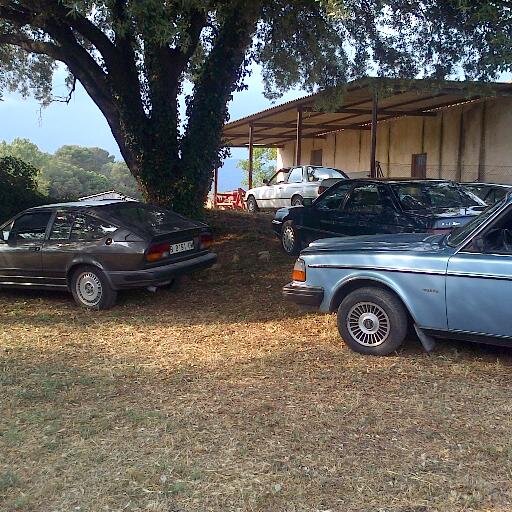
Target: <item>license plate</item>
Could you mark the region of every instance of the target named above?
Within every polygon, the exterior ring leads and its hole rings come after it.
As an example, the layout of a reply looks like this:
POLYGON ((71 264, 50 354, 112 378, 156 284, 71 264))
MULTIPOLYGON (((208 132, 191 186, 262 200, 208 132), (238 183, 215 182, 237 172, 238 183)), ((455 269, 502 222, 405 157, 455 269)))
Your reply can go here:
POLYGON ((189 251, 194 249, 194 243, 191 239, 191 241, 187 241, 175 244, 171 244, 169 249, 169 253, 170 255, 183 252, 189 251))

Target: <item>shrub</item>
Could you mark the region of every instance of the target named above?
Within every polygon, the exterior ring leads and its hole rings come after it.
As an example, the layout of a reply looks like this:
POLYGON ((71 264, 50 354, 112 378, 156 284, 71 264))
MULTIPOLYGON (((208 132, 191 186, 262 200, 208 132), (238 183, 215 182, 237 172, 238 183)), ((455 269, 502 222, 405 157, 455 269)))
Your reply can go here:
POLYGON ((38 169, 31 165, 15 157, 8 156, 0 158, 0 223, 7 220, 15 214, 27 208, 44 204, 50 201, 44 196, 37 191, 36 178, 38 173, 38 169))

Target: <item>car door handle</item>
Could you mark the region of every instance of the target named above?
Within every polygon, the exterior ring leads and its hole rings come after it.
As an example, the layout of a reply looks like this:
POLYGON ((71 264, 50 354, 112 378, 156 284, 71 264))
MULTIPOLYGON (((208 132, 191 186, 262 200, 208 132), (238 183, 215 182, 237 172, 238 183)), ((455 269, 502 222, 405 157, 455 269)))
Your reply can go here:
POLYGON ((31 246, 33 247, 29 247, 28 250, 32 252, 39 252, 41 249, 41 247, 37 246, 31 246))

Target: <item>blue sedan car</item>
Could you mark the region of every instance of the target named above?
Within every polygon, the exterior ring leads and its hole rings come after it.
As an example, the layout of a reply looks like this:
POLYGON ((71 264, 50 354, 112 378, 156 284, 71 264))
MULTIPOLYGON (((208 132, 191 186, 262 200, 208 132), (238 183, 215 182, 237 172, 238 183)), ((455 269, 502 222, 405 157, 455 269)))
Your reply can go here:
POLYGON ((506 198, 448 235, 409 234, 383 235, 324 239, 313 243, 300 254, 293 271, 293 281, 283 288, 284 297, 300 305, 316 308, 323 312, 337 312, 338 329, 345 342, 353 349, 363 354, 386 355, 398 349, 404 341, 409 325, 413 325, 427 351, 433 348, 435 338, 458 338, 487 343, 512 346, 512 192, 506 198))

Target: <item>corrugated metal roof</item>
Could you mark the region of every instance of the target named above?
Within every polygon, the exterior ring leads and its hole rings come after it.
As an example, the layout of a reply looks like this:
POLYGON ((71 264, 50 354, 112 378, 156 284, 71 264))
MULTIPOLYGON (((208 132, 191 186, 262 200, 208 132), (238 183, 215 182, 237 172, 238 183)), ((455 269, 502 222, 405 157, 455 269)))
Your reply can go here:
POLYGON ((241 147, 249 145, 249 127, 253 125, 253 144, 261 146, 281 146, 296 138, 296 121, 298 108, 303 110, 302 138, 322 137, 331 132, 348 129, 368 129, 371 122, 371 114, 374 92, 378 93, 378 122, 398 117, 409 116, 434 116, 436 110, 452 107, 458 104, 494 96, 512 96, 512 84, 501 82, 494 83, 426 80, 419 79, 407 80, 368 77, 348 83, 344 89, 325 91, 299 98, 264 110, 226 124, 222 133, 226 146, 241 147), (335 106, 329 105, 333 101, 328 99, 337 95, 343 97, 335 106))

